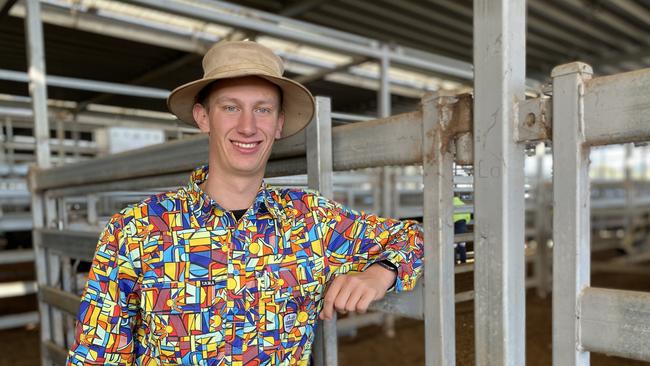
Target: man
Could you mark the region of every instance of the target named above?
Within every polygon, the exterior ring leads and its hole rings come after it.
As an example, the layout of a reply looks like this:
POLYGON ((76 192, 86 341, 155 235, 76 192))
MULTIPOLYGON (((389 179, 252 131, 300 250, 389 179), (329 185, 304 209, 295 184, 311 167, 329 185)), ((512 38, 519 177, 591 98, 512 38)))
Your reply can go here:
MULTIPOLYGON (((471 220, 471 214, 467 212, 458 212, 453 214, 454 228, 454 234, 463 234, 469 232, 468 225, 471 220)), ((458 243, 454 243, 455 253, 455 263, 466 263, 467 259, 467 249, 466 242, 460 242, 458 243)), ((463 207, 467 204, 458 196, 453 196, 453 204, 456 209, 463 207)))
POLYGON ((69 354, 68 364, 209 365, 307 365, 318 318, 331 319, 335 310, 365 312, 371 302, 381 298, 391 287, 396 291, 412 289, 422 269, 422 229, 415 221, 399 221, 353 211, 310 190, 268 188, 262 179, 274 140, 302 131, 314 113, 314 99, 304 86, 282 76, 283 62, 268 49, 254 42, 221 42, 208 51, 203 60, 204 77, 173 90, 168 100, 169 109, 181 120, 196 125, 209 136, 209 164, 194 171, 187 186, 148 198, 114 215, 101 235, 81 304, 76 333, 76 341, 69 354))

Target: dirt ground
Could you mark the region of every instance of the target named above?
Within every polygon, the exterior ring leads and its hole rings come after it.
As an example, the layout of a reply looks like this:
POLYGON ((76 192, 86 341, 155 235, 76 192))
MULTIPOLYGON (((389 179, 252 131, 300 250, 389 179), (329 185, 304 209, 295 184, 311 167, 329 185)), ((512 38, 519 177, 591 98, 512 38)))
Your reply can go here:
MULTIPOLYGON (((385 336, 380 327, 369 327, 361 330, 355 338, 344 338, 339 341, 340 366, 353 366, 424 365, 424 322, 412 320, 403 319, 397 322, 396 336, 391 339, 385 336)), ((527 295, 526 334, 526 366, 547 366, 552 364, 551 318, 552 300, 550 296, 545 299, 541 299, 530 289, 527 295)), ((457 366, 474 365, 474 325, 473 302, 457 304, 456 319, 456 348, 457 366)), ((650 291, 650 278, 634 275, 616 274, 593 275, 592 286, 642 291, 650 291)), ((591 353, 591 366, 623 366, 650 365, 650 363, 606 356, 602 354, 591 353)))
MULTIPOLYGON (((396 336, 392 339, 386 337, 380 327, 368 327, 361 330, 355 338, 345 337, 339 340, 339 364, 343 366, 424 365, 424 322, 405 319, 400 319, 397 323, 396 336)), ((530 290, 527 297, 527 323, 526 362, 528 366, 551 365, 551 298, 540 299, 530 290)), ((17 329, 13 330, 0 331, 0 365, 15 366, 37 365, 40 355, 38 329, 17 329)), ((456 325, 457 333, 457 365, 474 365, 473 306, 471 302, 457 305, 456 325)), ((637 275, 608 275, 593 275, 592 282, 593 286, 645 291, 650 291, 650 279, 637 275)), ((650 363, 628 360, 591 353, 592 366, 633 365, 650 365, 650 363)), ((459 280, 459 285, 464 288, 463 281, 459 280)), ((9 307, 1 309, 6 314, 9 307)), ((16 309, 16 303, 10 309, 16 309)), ((34 305, 25 305, 30 309, 34 305)))

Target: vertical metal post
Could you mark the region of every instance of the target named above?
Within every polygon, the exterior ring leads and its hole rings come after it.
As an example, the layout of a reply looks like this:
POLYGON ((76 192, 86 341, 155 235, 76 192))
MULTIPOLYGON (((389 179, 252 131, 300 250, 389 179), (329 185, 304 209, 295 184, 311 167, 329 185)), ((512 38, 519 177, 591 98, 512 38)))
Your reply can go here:
POLYGON ((393 217, 397 210, 395 199, 396 194, 393 192, 396 190, 395 183, 395 176, 392 167, 381 167, 381 215, 385 217, 393 217))
MULTIPOLYGON (((49 128, 47 116, 47 94, 45 76, 44 46, 41 18, 40 1, 26 1, 25 31, 27 39, 27 53, 29 69, 29 91, 32 101, 34 121, 34 135, 36 144, 37 166, 41 169, 50 167, 49 128)), ((48 274, 47 252, 42 247, 42 237, 39 230, 45 226, 44 201, 44 195, 40 192, 32 192, 31 207, 33 222, 33 245, 36 257, 35 261, 38 285, 42 286, 47 284, 48 274)), ((52 328, 50 323, 51 307, 41 300, 39 295, 39 304, 41 339, 41 362, 44 366, 49 364, 44 344, 50 340, 52 328)))
POLYGON ((97 203, 98 199, 97 195, 95 194, 91 194, 87 195, 87 220, 89 225, 94 227, 98 225, 97 203))
POLYGON ((423 180, 424 184, 423 209, 425 264, 424 277, 425 361, 427 366, 438 366, 455 365, 455 308, 454 269, 455 260, 453 246, 454 227, 453 222, 453 155, 449 150, 449 143, 445 139, 445 132, 452 114, 451 107, 456 98, 451 95, 436 95, 428 94, 422 100, 423 136, 423 180))
POLYGON ((56 203, 57 211, 58 209, 57 219, 60 224, 60 229, 62 229, 68 226, 68 211, 67 206, 66 197, 59 197, 58 199, 54 200, 52 200, 56 203))
POLYGON ((525 364, 525 293, 524 232, 524 148, 516 143, 515 128, 517 124, 517 106, 525 97, 525 0, 474 0, 474 63, 475 69, 474 136, 475 228, 475 271, 474 275, 475 307, 476 365, 508 365, 517 366, 525 364))
MULTIPOLYGON (((325 197, 332 198, 333 194, 333 187, 332 183, 333 169, 332 160, 331 111, 330 98, 316 97, 316 112, 314 118, 307 127, 306 132, 308 183, 309 188, 316 189, 325 197)), ((333 320, 327 321, 322 321, 318 328, 313 349, 315 366, 336 366, 338 362, 336 318, 336 313, 333 320)))
MULTIPOLYGON (((61 267, 62 275, 62 289, 68 293, 73 293, 75 277, 74 269, 72 265, 72 258, 65 256, 60 257, 62 268, 61 267)), ((69 349, 73 342, 75 329, 74 328, 74 317, 70 316, 67 314, 61 313, 64 327, 64 337, 62 345, 64 349, 69 349)))
MULTIPOLYGON (((33 229, 32 233, 33 239, 33 246, 35 253, 35 261, 37 281, 39 286, 46 285, 48 272, 47 267, 47 253, 46 249, 42 248, 42 239, 41 230, 44 226, 44 212, 43 195, 41 192, 31 191, 31 212, 33 220, 33 229)), ((50 312, 51 308, 47 303, 43 302, 39 295, 40 332, 41 338, 41 365, 45 366, 51 364, 48 360, 44 343, 50 341, 51 335, 50 312)))
MULTIPOLYGON (((5 137, 7 142, 10 143, 14 142, 13 127, 12 121, 10 117, 7 117, 5 121, 6 135, 5 137)), ((9 143, 7 146, 7 162, 9 166, 14 167, 15 165, 15 161, 14 148, 9 143)))
POLYGON ((388 117, 391 113, 391 103, 390 80, 389 72, 390 70, 390 65, 389 48, 387 44, 382 45, 382 56, 380 60, 380 82, 378 96, 378 116, 381 118, 388 117))
POLYGON ((537 164, 536 175, 535 198, 535 224, 537 247, 535 253, 535 262, 534 266, 537 290, 537 295, 542 298, 545 298, 549 289, 549 277, 550 267, 548 261, 548 243, 549 235, 548 202, 550 198, 544 187, 545 182, 544 175, 544 165, 546 153, 546 148, 545 143, 539 143, 536 147, 536 160, 537 164))
POLYGON ((634 144, 630 143, 626 144, 625 143, 624 178, 623 186, 625 190, 625 202, 624 221, 625 231, 624 238, 622 241, 622 245, 627 254, 628 255, 632 255, 639 250, 634 246, 635 236, 634 231, 636 204, 636 186, 633 177, 633 164, 634 144))
MULTIPOLYGON (((80 158, 80 153, 79 149, 80 145, 79 143, 80 141, 80 137, 79 124, 77 119, 77 115, 76 114, 72 122, 71 129, 71 137, 73 141, 74 150, 73 154, 75 162, 76 160, 77 162, 80 158)), ((93 137, 93 141, 95 141, 96 143, 95 133, 94 131, 91 133, 93 137)))
MULTIPOLYGON (((397 169, 393 167, 386 166, 381 168, 381 210, 380 215, 384 217, 396 217, 398 211, 400 195, 396 185, 397 169)), ((387 337, 391 338, 395 336, 395 314, 387 313, 382 314, 383 322, 383 330, 387 337)))
MULTIPOLYGON (((391 112, 390 68, 390 63, 389 48, 388 44, 382 44, 382 53, 379 64, 380 82, 378 93, 378 118, 384 118, 390 116, 391 112)), ((388 167, 381 167, 382 181, 382 216, 387 217, 394 217, 397 211, 399 194, 395 186, 395 182, 396 178, 395 169, 388 167)), ((385 332, 389 337, 393 337, 395 333, 394 325, 395 321, 395 314, 384 314, 384 328, 385 332)))
POLYGON ((589 353, 581 349, 579 339, 579 328, 578 299, 582 290, 590 285, 590 199, 589 176, 589 147, 585 145, 583 102, 585 80, 590 80, 592 73, 591 67, 582 63, 577 62, 555 67, 552 72, 553 82, 553 202, 553 238, 554 242, 553 259, 553 366, 589 366, 589 353))
POLYGON ((41 18, 41 12, 40 1, 25 1, 26 11, 25 23, 27 39, 27 50, 29 70, 28 69, 29 81, 29 92, 32 99, 34 122, 34 134, 36 146, 37 161, 39 168, 47 168, 50 164, 49 130, 47 110, 47 102, 46 77, 44 53, 44 45, 41 18))
MULTIPOLYGON (((59 118, 56 122, 56 133, 58 144, 59 144, 58 149, 58 156, 59 160, 58 164, 64 164, 65 162, 65 144, 64 146, 65 135, 64 122, 60 119, 59 118)), ((75 146, 75 150, 77 149, 75 146)))
MULTIPOLYGON (((65 199, 62 197, 58 199, 52 198, 45 195, 44 199, 45 203, 45 226, 49 228, 63 229, 64 218, 68 214, 65 211, 65 199)), ((63 257, 58 254, 48 253, 46 258, 48 275, 45 285, 60 288, 62 287, 62 264, 63 257)), ((52 339, 57 346, 65 349, 65 334, 63 312, 53 306, 50 310, 51 322, 51 331, 52 339)))
MULTIPOLYGON (((7 155, 5 150, 7 146, 7 137, 5 123, 3 122, 0 126, 0 163, 7 164, 8 168, 12 166, 8 164, 7 159, 7 155)), ((4 119, 8 121, 8 117, 4 119)))
POLYGON ((382 194, 383 190, 382 186, 383 182, 383 168, 373 169, 372 172, 373 201, 372 212, 378 214, 380 214, 382 207, 382 194))

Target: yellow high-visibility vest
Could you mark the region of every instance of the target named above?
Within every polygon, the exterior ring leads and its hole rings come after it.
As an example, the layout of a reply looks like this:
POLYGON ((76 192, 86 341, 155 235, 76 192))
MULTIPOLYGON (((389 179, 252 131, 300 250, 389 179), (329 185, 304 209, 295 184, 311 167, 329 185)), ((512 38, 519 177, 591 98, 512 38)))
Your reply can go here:
MULTIPOLYGON (((453 218, 454 222, 460 221, 461 220, 465 220, 467 224, 468 223, 470 222, 471 218, 471 214, 469 213, 462 213, 458 212, 460 213, 455 213, 453 214, 453 218)), ((455 196, 454 197, 453 201, 454 207, 461 207, 466 205, 459 197, 455 196)))

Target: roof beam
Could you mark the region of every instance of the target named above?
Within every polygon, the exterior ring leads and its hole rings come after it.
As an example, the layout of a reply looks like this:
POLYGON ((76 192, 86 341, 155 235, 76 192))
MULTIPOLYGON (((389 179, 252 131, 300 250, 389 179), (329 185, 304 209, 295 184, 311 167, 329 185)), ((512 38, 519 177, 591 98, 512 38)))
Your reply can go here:
MULTIPOLYGON (((162 2, 151 0, 127 0, 130 3, 171 13, 233 27, 253 30, 279 38, 313 46, 366 57, 381 58, 382 52, 379 41, 337 31, 324 27, 319 27, 279 16, 219 1, 205 2, 206 6, 201 6, 173 1, 162 2), (209 5, 231 10, 233 12, 210 11, 209 5), (293 25, 298 28, 289 28, 278 25, 280 24, 293 25), (333 37, 334 33, 340 37, 333 37)), ((473 77, 471 65, 466 62, 463 68, 458 68, 458 62, 444 63, 434 59, 438 55, 426 54, 430 57, 413 58, 401 53, 390 51, 389 56, 392 63, 415 67, 419 69, 463 78, 467 80, 473 77)))
POLYGON ((610 46, 620 48, 626 50, 633 49, 634 46, 629 43, 583 21, 583 20, 558 9, 554 6, 546 2, 542 2, 538 0, 532 0, 527 3, 530 9, 551 19, 559 21, 568 26, 600 41, 608 43, 610 46))
MULTIPOLYGON (((147 73, 129 81, 125 84, 136 85, 144 84, 157 79, 197 60, 201 59, 202 56, 197 54, 191 53, 164 65, 147 73)), ((85 110, 89 104, 99 104, 110 98, 113 95, 108 93, 103 93, 90 98, 84 101, 80 102, 77 108, 78 111, 85 110)))
POLYGON ((17 0, 0 0, 0 19, 2 19, 8 15, 12 7, 16 4, 17 0))
MULTIPOLYGON (((146 26, 127 22, 101 16, 101 15, 84 12, 80 10, 72 14, 70 10, 42 2, 42 22, 66 28, 77 29, 83 31, 121 39, 127 39, 133 41, 196 54, 204 54, 215 41, 207 39, 195 34, 189 36, 146 26)), ((19 2, 12 11, 12 15, 25 18, 25 6, 19 2)))
POLYGON ((350 62, 337 66, 334 68, 321 70, 312 74, 304 75, 294 78, 294 80, 300 83, 305 84, 319 80, 330 74, 345 71, 351 67, 358 65, 365 62, 369 60, 368 58, 364 57, 354 57, 350 62))
POLYGON ((283 16, 290 17, 298 16, 315 8, 325 2, 325 0, 312 0, 308 1, 298 1, 292 5, 288 6, 280 11, 279 14, 283 16))
POLYGON ((639 20, 645 24, 650 24, 650 11, 638 4, 633 1, 627 0, 620 0, 611 2, 611 4, 623 10, 628 14, 633 17, 639 20))

